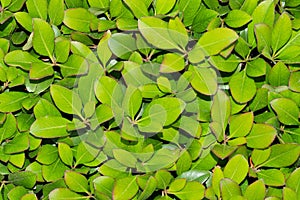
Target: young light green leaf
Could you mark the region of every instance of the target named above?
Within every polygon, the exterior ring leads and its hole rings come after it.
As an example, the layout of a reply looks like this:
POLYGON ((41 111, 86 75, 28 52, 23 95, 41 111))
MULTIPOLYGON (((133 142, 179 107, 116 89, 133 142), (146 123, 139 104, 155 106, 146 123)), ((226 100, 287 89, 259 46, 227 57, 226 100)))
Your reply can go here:
POLYGON ((7 54, 6 55, 4 59, 5 63, 11 66, 16 66, 20 67, 25 70, 29 71, 31 67, 32 63, 41 63, 42 61, 35 57, 27 51, 15 50, 16 51, 12 51, 7 54))
POLYGON ((69 114, 75 114, 80 117, 82 117, 81 111, 83 106, 80 98, 79 95, 71 90, 59 85, 51 85, 50 90, 51 95, 54 101, 56 106, 62 111, 69 114))
POLYGON ((173 40, 169 33, 168 27, 168 23, 158 18, 154 17, 144 17, 138 20, 138 27, 140 31, 146 40, 151 44, 161 49, 176 49, 181 50, 179 47, 173 40))
POLYGON ((54 32, 49 24, 45 21, 41 19, 33 19, 33 37, 32 41, 34 50, 38 53, 44 56, 47 56, 53 60, 54 42, 55 37, 54 32))
POLYGON ((64 77, 78 75, 82 75, 88 72, 89 65, 86 59, 78 55, 74 54, 72 54, 65 63, 61 64, 56 64, 61 68, 61 72, 64 77))
POLYGON ((245 179, 248 173, 248 167, 249 169, 248 162, 243 155, 239 154, 230 159, 226 165, 224 169, 224 176, 225 178, 229 178, 239 184, 240 183, 245 179), (238 165, 239 167, 237 168, 236 166, 238 165))
POLYGON ((228 14, 225 19, 225 23, 229 26, 233 28, 236 28, 241 27, 245 25, 250 22, 252 18, 247 12, 240 10, 231 10, 228 14))
POLYGON ((52 76, 54 72, 53 67, 51 64, 47 63, 39 62, 40 63, 35 62, 31 64, 31 69, 30 67, 29 75, 30 79, 32 79, 36 80, 44 78, 50 76, 52 76))
POLYGON ((115 149, 113 150, 113 154, 115 158, 115 159, 123 165, 124 165, 128 167, 135 168, 136 166, 137 160, 135 156, 131 153, 125 150, 121 149, 115 149))
POLYGON ((89 188, 88 185, 88 180, 82 174, 72 171, 66 171, 64 177, 65 182, 68 187, 72 190, 76 192, 83 192, 88 193, 89 188))
POLYGON ((57 188, 53 190, 49 193, 49 200, 65 200, 70 199, 68 200, 74 199, 78 199, 87 200, 88 198, 81 195, 66 188, 57 188))
POLYGON ((215 55, 219 53, 227 47, 236 41, 239 37, 236 32, 230 29, 226 28, 217 28, 203 34, 196 45, 201 47, 207 55, 215 55))
POLYGON ((132 176, 129 176, 129 177, 118 179, 117 179, 113 189, 113 199, 117 200, 124 199, 130 199, 135 196, 135 195, 138 191, 139 188, 136 181, 136 177, 132 176))
POLYGON ((48 4, 47 0, 28 0, 27 2, 26 0, 26 5, 29 15, 33 18, 39 18, 43 20, 46 20, 47 18, 47 10, 48 4))
POLYGON ((67 119, 61 117, 51 116, 44 116, 46 117, 41 117, 36 120, 31 126, 30 131, 30 133, 37 137, 42 138, 51 138, 64 137, 69 135, 67 131, 66 132, 66 128, 68 121, 67 119))
POLYGON ((97 22, 97 18, 85 8, 73 8, 71 9, 67 9, 65 12, 63 22, 65 25, 72 29, 83 32, 90 32, 91 23, 96 20, 97 22))
POLYGON ((14 112, 21 109, 22 107, 22 103, 27 97, 28 99, 28 94, 26 93, 21 92, 17 92, 11 91, 12 92, 7 92, 0 94, 0 111, 3 112, 14 112))
POLYGON ((20 171, 22 172, 17 172, 9 174, 8 177, 8 181, 11 181, 11 183, 15 184, 13 185, 22 186, 29 189, 33 188, 36 183, 36 174, 32 172, 28 171, 20 171))
POLYGON ((297 105, 293 100, 286 98, 279 98, 272 100, 270 103, 272 108, 273 108, 277 115, 280 122, 286 125, 299 125, 299 109, 297 105))
POLYGON ((185 49, 186 45, 188 44, 189 38, 189 37, 186 30, 184 25, 181 20, 177 17, 174 19, 170 19, 168 26, 169 30, 170 37, 183 49, 185 49))
POLYGON ((233 75, 231 79, 230 80, 229 85, 231 93, 234 99, 235 100, 240 103, 245 103, 249 101, 255 96, 256 92, 256 86, 254 80, 250 78, 247 76, 245 71, 242 71, 237 74, 233 75))
POLYGON ((114 53, 117 57, 125 59, 128 59, 131 53, 137 49, 135 40, 131 34, 117 33, 115 34, 113 34, 112 37, 110 37, 108 41, 108 45, 112 53, 114 53))
POLYGON ((298 159, 300 152, 300 146, 296 144, 277 144, 272 146, 271 147, 271 153, 268 159, 263 163, 259 166, 270 167, 275 167, 277 168, 286 167, 292 164, 298 159))
POLYGON ((272 39, 272 32, 271 28, 267 25, 263 23, 259 23, 254 26, 254 29, 257 42, 257 48, 260 53, 262 53, 266 52, 270 54, 270 50, 272 39))
POLYGON ((297 197, 299 198, 300 196, 300 187, 299 183, 300 173, 300 168, 298 168, 292 172, 289 176, 286 181, 286 186, 292 189, 297 193, 297 197))
POLYGON ((258 180, 256 181, 247 187, 244 195, 246 198, 256 200, 264 200, 266 193, 266 188, 264 184, 263 180, 258 180))
POLYGON ((174 53, 169 53, 164 55, 164 58, 160 67, 160 72, 163 73, 169 73, 178 72, 184 69, 185 65, 184 60, 182 56, 174 53))
POLYGON ((277 134, 277 132, 275 128, 269 125, 265 124, 254 124, 252 129, 250 133, 246 138, 247 142, 247 146, 253 148, 267 148, 274 140, 277 134))
POLYGON ((133 120, 139 110, 141 106, 142 102, 142 95, 140 91, 138 89, 131 85, 129 85, 125 93, 123 101, 122 106, 126 114, 130 116, 133 120))
POLYGON ((27 31, 32 32, 33 25, 32 21, 32 17, 26 12, 18 12, 14 14, 14 16, 18 23, 27 30, 27 31))
POLYGON ((97 54, 103 66, 106 67, 106 66, 112 55, 112 53, 109 47, 108 42, 111 36, 111 32, 109 31, 107 31, 104 35, 99 42, 98 46, 97 47, 97 54))
POLYGON ((288 14, 286 13, 282 13, 277 20, 276 24, 274 26, 272 33, 272 41, 271 46, 273 50, 273 54, 274 54, 283 46, 287 43, 290 38, 292 34, 292 23, 288 14))
POLYGON ((232 197, 241 195, 241 190, 238 184, 234 181, 228 178, 225 178, 220 181, 220 185, 221 195, 222 199, 227 200, 231 199, 232 197))
POLYGON ((156 0, 155 3, 155 8, 156 14, 167 14, 174 6, 176 2, 176 0, 171 0, 167 1, 161 0, 156 0))
POLYGON ((145 3, 143 1, 137 0, 124 0, 124 1, 126 4, 131 10, 135 16, 135 17, 139 19, 139 18, 150 15, 148 14, 148 10, 145 3))
POLYGON ((257 173, 258 178, 263 180, 266 185, 271 186, 281 186, 285 184, 285 180, 284 175, 280 170, 276 169, 268 169, 266 170, 262 170, 257 173))
POLYGON ((269 72, 267 78, 268 76, 268 80, 271 85, 277 87, 277 86, 288 85, 290 74, 290 72, 287 66, 282 62, 279 62, 275 64, 269 72))
POLYGON ((72 150, 68 144, 62 143, 58 143, 58 152, 59 156, 63 163, 64 162, 66 165, 71 166, 72 166, 73 162, 73 154, 72 150))
POLYGON ((48 13, 50 20, 51 23, 57 26, 61 24, 63 22, 64 16, 64 1, 62 0, 50 0, 49 2, 48 9, 48 13))
POLYGON ((149 104, 147 106, 144 111, 142 118, 138 121, 138 126, 141 131, 146 132, 157 132, 161 130, 163 126, 167 126, 171 124, 175 121, 176 121, 179 116, 183 111, 185 107, 185 103, 181 100, 177 98, 171 97, 163 97, 165 98, 161 98, 154 100, 149 104))
POLYGON ((243 137, 247 135, 250 131, 252 129, 254 117, 253 112, 249 112, 243 114, 231 116, 230 121, 230 130, 229 128, 230 136, 231 138, 238 137, 243 137))
POLYGON ((192 182, 187 182, 185 186, 182 190, 175 192, 170 193, 173 194, 176 196, 180 199, 198 199, 196 198, 202 199, 204 196, 205 188, 201 183, 194 181, 190 181, 192 182))
POLYGON ((194 66, 190 66, 189 69, 193 74, 193 79, 192 77, 191 83, 192 87, 199 92, 205 95, 212 95, 216 93, 217 91, 217 76, 215 72, 215 71, 210 68, 198 67, 194 66))
POLYGON ((289 82, 289 88, 294 91, 296 92, 300 92, 300 72, 298 71, 294 72, 293 71, 290 75, 289 82))

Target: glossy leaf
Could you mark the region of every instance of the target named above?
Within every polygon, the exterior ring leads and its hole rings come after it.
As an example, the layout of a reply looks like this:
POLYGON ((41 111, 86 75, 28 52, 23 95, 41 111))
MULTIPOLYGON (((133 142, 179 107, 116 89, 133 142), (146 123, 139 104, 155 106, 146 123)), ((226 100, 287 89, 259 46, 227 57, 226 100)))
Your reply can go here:
POLYGON ((285 98, 279 98, 271 101, 270 103, 275 112, 277 113, 279 121, 287 125, 298 125, 299 123, 299 109, 295 102, 289 99, 285 98))

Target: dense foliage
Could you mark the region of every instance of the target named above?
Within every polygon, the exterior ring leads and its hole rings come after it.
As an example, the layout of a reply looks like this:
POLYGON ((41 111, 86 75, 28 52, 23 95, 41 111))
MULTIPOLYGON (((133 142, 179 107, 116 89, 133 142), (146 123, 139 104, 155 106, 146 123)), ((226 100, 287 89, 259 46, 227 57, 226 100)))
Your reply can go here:
POLYGON ((133 199, 246 199, 253 200, 300 199, 300 138, 299 117, 300 93, 300 0, 294 0, 0 0, 0 80, 1 84, 0 105, 0 199, 23 200, 46 199, 114 199, 118 200, 133 199))

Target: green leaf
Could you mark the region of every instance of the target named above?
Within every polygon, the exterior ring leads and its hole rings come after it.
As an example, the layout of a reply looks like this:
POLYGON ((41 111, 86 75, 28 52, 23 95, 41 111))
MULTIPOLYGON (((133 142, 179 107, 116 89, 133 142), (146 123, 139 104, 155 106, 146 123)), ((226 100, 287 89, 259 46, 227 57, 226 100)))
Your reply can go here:
POLYGON ((41 138, 51 138, 64 137, 69 135, 66 130, 66 128, 68 121, 67 119, 61 117, 51 116, 44 116, 46 117, 41 117, 36 120, 31 126, 30 131, 34 136, 41 138))
POLYGON ((175 193, 183 189, 185 186, 187 182, 187 180, 183 178, 178 178, 174 180, 170 185, 168 191, 170 193, 174 193, 175 191, 175 193))
POLYGON ((184 17, 183 21, 185 25, 186 26, 190 26, 192 24, 198 10, 201 4, 201 0, 180 0, 178 3, 178 7, 181 12, 183 13, 184 17))
POLYGON ((256 86, 254 80, 250 78, 247 76, 245 71, 242 71, 232 76, 229 83, 230 90, 233 97, 238 103, 245 103, 249 101, 255 96, 256 92, 256 86))
POLYGON ((49 193, 49 200, 65 200, 80 199, 87 200, 88 198, 81 195, 70 190, 66 188, 57 188, 53 190, 49 193))
POLYGON ((278 62, 277 64, 273 66, 271 70, 269 71, 268 76, 268 80, 271 85, 276 87, 277 86, 288 85, 290 74, 290 72, 286 65, 282 62, 278 62))
POLYGON ((172 53, 168 53, 164 55, 164 58, 160 67, 160 72, 163 73, 169 73, 178 72, 184 69, 185 65, 183 56, 178 54, 172 53))
POLYGON ((171 97, 163 97, 165 98, 160 98, 152 101, 145 109, 142 117, 138 122, 138 127, 140 131, 145 132, 157 132, 161 130, 163 126, 167 126, 172 124, 180 115, 185 107, 185 103, 181 100, 177 98, 171 97))
POLYGON ((97 47, 97 54, 103 66, 106 67, 112 55, 112 53, 110 49, 109 48, 108 42, 111 37, 111 32, 109 31, 107 32, 106 32, 99 42, 98 46, 97 47))
POLYGON ((97 149, 86 143, 86 142, 83 141, 78 144, 77 149, 75 156, 76 161, 75 166, 80 165, 78 164, 83 164, 88 163, 94 160, 97 156, 99 152, 99 149, 97 149))
POLYGON ((254 117, 253 112, 249 112, 247 113, 231 116, 230 121, 230 130, 229 130, 231 139, 232 138, 237 137, 243 137, 247 135, 250 131, 252 129, 254 117))
MULTIPOLYGON (((186 45, 188 44, 189 38, 187 31, 184 25, 181 20, 177 17, 174 19, 170 19, 168 26, 169 30, 170 37, 183 49, 185 49, 186 45)), ((169 1, 164 1, 165 3, 169 3, 169 1)))
POLYGON ((136 18, 138 18, 138 19, 142 17, 150 15, 148 13, 148 10, 145 3, 143 1, 135 0, 123 0, 126 4, 131 10, 136 18))
POLYGON ((289 82, 289 88, 294 91, 296 92, 300 92, 300 72, 298 71, 294 72, 293 71, 290 75, 289 82))
POLYGON ((131 153, 125 150, 121 149, 113 149, 113 154, 115 159, 123 165, 127 166, 128 167, 135 168, 137 161, 136 157, 131 153))
POLYGON ((181 51, 181 50, 169 34, 168 23, 158 18, 154 17, 144 17, 138 20, 138 26, 139 30, 147 41, 148 42, 153 45, 161 49, 177 49, 181 51))
POLYGON ((225 178, 220 181, 220 185, 221 195, 222 199, 227 200, 228 200, 235 196, 241 195, 241 190, 238 184, 234 181, 228 178, 225 178))
POLYGON ((133 177, 129 177, 118 179, 117 179, 113 189, 113 199, 117 200, 122 199, 130 199, 135 196, 135 195, 138 191, 139 188, 136 181, 136 177, 132 176, 133 177))
POLYGON ((264 200, 265 198, 266 192, 266 188, 263 180, 258 180, 251 184, 246 188, 244 196, 248 199, 259 200, 264 200))
POLYGON ((41 55, 46 56, 47 56, 53 60, 54 42, 55 36, 53 31, 50 25, 45 21, 41 19, 33 19, 33 36, 32 41, 34 50, 41 55))
MULTIPOLYGON (((211 107, 211 117, 212 121, 218 123, 222 130, 222 133, 224 133, 227 126, 231 108, 230 100, 227 95, 226 93, 221 90, 218 90, 215 96, 214 95, 213 103, 211 107)), ((218 140, 218 137, 217 138, 218 140)))
POLYGON ((286 13, 282 13, 277 20, 276 24, 274 26, 272 33, 272 41, 271 46, 273 50, 273 54, 274 54, 282 47, 287 43, 290 38, 292 34, 292 23, 288 14, 286 13))
POLYGON ((18 12, 14 14, 14 16, 18 23, 27 30, 27 31, 32 32, 32 27, 33 29, 32 24, 33 24, 32 21, 32 17, 26 12, 18 12))
POLYGON ((254 166, 259 166, 257 165, 261 164, 266 161, 269 157, 271 152, 271 150, 269 147, 268 149, 262 150, 258 149, 254 149, 252 152, 251 157, 252 161, 254 164, 254 166))
POLYGON ((62 111, 69 114, 74 114, 82 118, 81 111, 82 107, 82 103, 80 98, 78 94, 74 92, 73 91, 59 85, 51 85, 50 90, 51 95, 54 101, 56 106, 62 111))
POLYGON ((300 146, 296 144, 278 144, 271 146, 271 153, 269 157, 265 162, 261 164, 261 166, 268 167, 274 167, 278 168, 290 166, 292 164, 298 159, 300 152, 300 146))
POLYGON ((176 0, 171 0, 167 1, 161 0, 156 0, 155 3, 155 8, 156 14, 167 14, 174 6, 176 2, 176 0))
POLYGON ((232 154, 237 148, 235 147, 230 146, 223 144, 217 144, 213 147, 212 151, 216 156, 222 159, 224 159, 232 154))
POLYGON ((113 196, 112 195, 112 191, 114 186, 115 181, 112 177, 104 176, 101 176, 97 177, 97 178, 93 180, 93 184, 96 191, 100 192, 108 196, 109 197, 113 196))
POLYGON ((116 55, 116 56, 120 58, 127 59, 130 55, 131 53, 137 49, 135 42, 136 44, 136 42, 132 35, 128 34, 120 33, 115 33, 117 34, 113 34, 112 37, 110 37, 108 41, 108 45, 112 53, 116 55))
POLYGON ((226 165, 224 169, 224 176, 225 178, 229 178, 239 184, 240 183, 245 179, 248 173, 248 167, 249 169, 248 162, 243 155, 239 154, 230 159, 226 165), (238 168, 235 166, 239 166, 238 168))
POLYGON ((64 1, 62 0, 50 0, 49 3, 48 8, 48 12, 49 18, 51 23, 57 26, 61 24, 63 22, 64 16, 64 1))
POLYGON ((66 26, 72 29, 83 32, 90 32, 90 28, 92 21, 97 20, 95 16, 86 9, 82 8, 72 8, 65 10, 65 12, 63 22, 66 26))
POLYGON ((10 114, 7 114, 6 117, 5 121, 3 125, 1 125, 0 132, 0 139, 1 143, 2 141, 11 137, 12 137, 17 130, 16 123, 17 123, 15 118, 14 115, 10 114))
POLYGON ((189 69, 193 74, 193 79, 192 77, 191 83, 192 87, 197 91, 205 95, 212 95, 216 93, 217 91, 217 76, 215 72, 215 71, 210 68, 209 68, 190 66, 189 69))
POLYGON ((259 23, 261 24, 256 24, 254 27, 255 34, 257 42, 257 48, 260 53, 262 53, 267 52, 269 55, 271 50, 271 48, 270 50, 272 39, 272 32, 271 28, 267 25, 263 23, 259 23))
POLYGON ((141 106, 142 102, 142 95, 140 91, 138 89, 131 85, 129 85, 126 90, 123 101, 122 106, 126 114, 130 116, 133 120, 139 110, 141 106))
POLYGON ((192 170, 191 170, 184 172, 176 178, 180 178, 185 180, 186 179, 188 181, 197 181, 203 184, 211 177, 211 173, 208 171, 194 169, 192 170))
POLYGON ((65 182, 68 187, 72 190, 76 192, 83 192, 88 193, 89 188, 88 184, 88 180, 82 174, 72 171, 66 171, 64 177, 65 182))
POLYGON ((19 153, 24 151, 28 149, 29 147, 29 143, 28 134, 22 133, 24 134, 19 134, 12 139, 12 140, 2 146, 4 147, 4 152, 7 154, 19 153))
POLYGON ((153 176, 150 176, 149 179, 148 179, 144 189, 143 188, 143 192, 139 195, 138 200, 145 200, 149 198, 156 189, 157 185, 157 181, 156 180, 153 176))
POLYGON ((247 146, 253 148, 267 148, 274 140, 277 135, 277 132, 275 128, 269 125, 265 124, 254 124, 252 129, 250 133, 246 138, 247 142, 247 146))
POLYGON ((272 100, 270 103, 272 108, 273 108, 277 115, 280 122, 286 125, 299 125, 299 119, 298 121, 299 115, 299 109, 297 105, 293 100, 286 98, 279 98, 272 100))
POLYGON ((103 9, 107 9, 109 7, 110 1, 108 0, 88 0, 89 5, 92 7, 103 9))
POLYGON ((63 163, 64 162, 66 165, 71 166, 72 166, 73 162, 73 154, 72 150, 68 144, 62 143, 58 143, 58 152, 59 156, 63 163))
POLYGON ((225 23, 229 26, 233 28, 236 28, 241 27, 245 25, 250 22, 252 18, 248 13, 241 10, 231 10, 228 14, 225 19, 225 23))
POLYGON ((8 180, 12 182, 14 184, 18 186, 22 186, 29 189, 33 188, 36 183, 36 174, 32 173, 34 172, 24 171, 20 171, 22 172, 17 172, 9 174, 8 176, 8 180))
POLYGON ((75 54, 72 54, 65 63, 61 64, 56 64, 60 67, 62 75, 65 77, 69 76, 82 75, 88 72, 88 69, 89 65, 86 59, 85 58, 75 54))
POLYGON ((28 193, 27 189, 26 189, 22 186, 17 186, 13 188, 8 192, 7 197, 10 199, 21 199, 22 197, 23 196, 28 193))
POLYGON ((184 188, 182 190, 172 193, 180 199, 198 199, 196 198, 202 199, 204 197, 205 187, 201 184, 198 182, 193 181, 191 182, 187 182, 184 188))
POLYGON ((4 59, 5 63, 11 66, 16 66, 20 67, 25 70, 30 70, 32 63, 39 63, 43 62, 32 55, 28 52, 27 51, 15 50, 16 51, 12 51, 7 54, 6 55, 4 59))
POLYGON ((0 94, 0 111, 3 112, 14 112, 20 110, 22 107, 22 103, 27 97, 28 99, 28 94, 26 93, 21 92, 17 92, 11 91, 12 92, 7 92, 0 94))
POLYGON ((34 114, 36 119, 43 117, 50 116, 54 116, 61 117, 61 115, 60 113, 55 106, 48 101, 48 100, 41 98, 37 104, 35 105, 34 110, 34 114))
POLYGON ((257 174, 259 179, 262 179, 266 185, 271 186, 283 186, 285 184, 285 180, 284 175, 280 170, 276 169, 269 169, 267 170, 260 170, 257 174))
POLYGON ((210 61, 214 67, 215 67, 219 70, 223 72, 232 72, 237 68, 240 61, 235 55, 231 55, 227 58, 222 58, 224 57, 217 55, 219 56, 212 56, 210 57, 210 61))
POLYGON ((238 36, 235 31, 232 30, 227 28, 217 28, 203 34, 196 45, 201 47, 207 55, 215 55, 219 53, 238 39, 238 36))
POLYGON ((26 5, 29 15, 33 18, 41 18, 42 20, 46 20, 47 18, 47 8, 48 4, 47 0, 28 0, 27 2, 26 0, 26 5))
POLYGON ((34 62, 36 63, 32 63, 29 73, 30 80, 31 79, 32 79, 36 80, 44 78, 50 76, 52 76, 54 72, 53 67, 51 64, 45 63, 40 63, 34 62))
POLYGON ((286 186, 294 190, 297 194, 297 198, 299 198, 300 196, 300 187, 299 183, 300 173, 300 168, 298 168, 292 172, 289 176, 286 181, 286 186))
POLYGON ((58 156, 58 151, 56 147, 48 144, 46 144, 41 147, 36 158, 37 161, 43 164, 44 164, 48 165, 53 163, 57 160, 58 156))

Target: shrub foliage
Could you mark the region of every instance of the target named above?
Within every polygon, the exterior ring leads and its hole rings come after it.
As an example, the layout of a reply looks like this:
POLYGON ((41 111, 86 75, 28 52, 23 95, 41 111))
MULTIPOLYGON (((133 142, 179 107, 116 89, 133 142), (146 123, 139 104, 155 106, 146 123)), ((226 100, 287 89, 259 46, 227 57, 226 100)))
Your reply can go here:
POLYGON ((300 130, 299 125, 300 81, 300 1, 294 0, 0 0, 0 80, 1 84, 0 105, 0 199, 23 200, 46 199, 139 199, 250 199, 300 199, 300 130))

